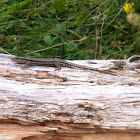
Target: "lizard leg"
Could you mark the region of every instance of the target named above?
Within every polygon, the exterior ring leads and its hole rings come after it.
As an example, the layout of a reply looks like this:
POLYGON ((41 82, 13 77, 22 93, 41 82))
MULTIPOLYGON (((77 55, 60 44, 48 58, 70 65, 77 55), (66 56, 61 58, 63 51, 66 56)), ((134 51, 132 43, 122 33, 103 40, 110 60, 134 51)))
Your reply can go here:
POLYGON ((57 70, 61 70, 61 66, 60 66, 59 62, 55 62, 56 70, 55 68, 55 72, 57 70))
POLYGON ((21 67, 21 69, 24 69, 30 67, 31 62, 27 62, 26 64, 21 67))

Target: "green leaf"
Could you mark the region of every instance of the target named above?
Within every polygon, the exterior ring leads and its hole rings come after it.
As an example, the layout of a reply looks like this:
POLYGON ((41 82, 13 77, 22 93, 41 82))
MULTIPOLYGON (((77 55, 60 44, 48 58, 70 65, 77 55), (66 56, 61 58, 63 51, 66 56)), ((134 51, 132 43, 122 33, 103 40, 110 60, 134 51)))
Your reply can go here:
POLYGON ((46 45, 50 45, 52 41, 52 37, 50 36, 45 36, 43 39, 46 44, 46 45))
POLYGON ((17 56, 22 56, 21 52, 19 50, 18 45, 15 45, 12 51, 13 54, 17 56))
POLYGON ((59 14, 64 12, 65 10, 65 4, 63 0, 54 0, 54 1, 53 5, 57 15, 58 14, 59 14))
POLYGON ((61 24, 56 24, 56 27, 59 32, 64 36, 66 32, 65 26, 61 24))
POLYGON ((66 44, 65 47, 66 51, 69 52, 76 52, 78 49, 78 45, 75 43, 68 43, 70 44, 66 44))

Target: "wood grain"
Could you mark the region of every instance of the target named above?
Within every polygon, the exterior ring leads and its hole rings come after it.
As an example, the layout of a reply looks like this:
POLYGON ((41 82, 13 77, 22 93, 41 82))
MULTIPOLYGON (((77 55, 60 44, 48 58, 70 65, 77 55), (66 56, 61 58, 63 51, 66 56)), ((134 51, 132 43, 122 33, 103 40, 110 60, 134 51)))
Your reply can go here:
MULTIPOLYGON (((2 54, 0 56, 0 121, 1 119, 0 128, 0 138, 10 140, 103 140, 140 140, 140 74, 136 71, 124 70, 126 71, 115 71, 119 76, 114 76, 90 71, 67 68, 63 68, 59 71, 55 71, 55 68, 42 66, 35 66, 22 70, 20 63, 19 65, 10 60, 13 56, 2 54)), ((99 64, 90 64, 86 61, 72 61, 73 63, 86 65, 97 68, 102 67, 104 70, 104 66, 110 61, 100 60, 93 60, 99 64)))

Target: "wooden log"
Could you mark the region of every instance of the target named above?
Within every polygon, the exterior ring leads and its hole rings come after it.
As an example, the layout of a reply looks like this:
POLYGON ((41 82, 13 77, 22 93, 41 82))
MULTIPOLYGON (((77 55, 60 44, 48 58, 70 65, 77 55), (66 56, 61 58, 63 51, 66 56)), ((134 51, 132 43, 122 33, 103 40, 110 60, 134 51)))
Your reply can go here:
MULTIPOLYGON (((2 54, 0 54, 0 127, 0 140, 15 140, 104 140, 140 140, 140 73, 136 71, 127 70, 116 72, 119 76, 114 76, 91 71, 67 68, 63 68, 59 71, 55 71, 55 68, 40 66, 35 66, 25 69, 21 69, 21 65, 10 60, 13 56, 2 54)), ((103 69, 106 66, 109 61, 101 60, 92 60, 98 64, 89 64, 87 60, 82 61, 71 61, 75 63, 103 69)))

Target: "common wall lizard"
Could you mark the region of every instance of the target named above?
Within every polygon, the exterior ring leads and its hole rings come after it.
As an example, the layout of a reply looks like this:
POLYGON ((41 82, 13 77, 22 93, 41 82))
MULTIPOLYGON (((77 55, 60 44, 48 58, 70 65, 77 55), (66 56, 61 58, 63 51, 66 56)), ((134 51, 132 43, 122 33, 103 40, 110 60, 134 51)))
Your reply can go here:
POLYGON ((97 71, 98 72, 108 74, 115 75, 112 71, 108 70, 101 70, 97 68, 93 68, 88 66, 81 65, 69 62, 67 60, 57 59, 45 58, 47 59, 43 58, 37 58, 21 57, 12 57, 14 58, 10 58, 17 63, 21 64, 25 64, 25 68, 27 66, 45 66, 61 68, 62 67, 77 68, 85 70, 97 71))

